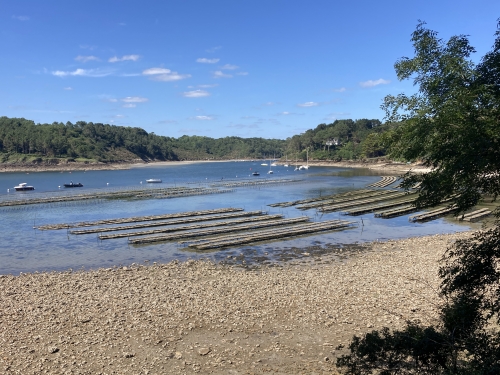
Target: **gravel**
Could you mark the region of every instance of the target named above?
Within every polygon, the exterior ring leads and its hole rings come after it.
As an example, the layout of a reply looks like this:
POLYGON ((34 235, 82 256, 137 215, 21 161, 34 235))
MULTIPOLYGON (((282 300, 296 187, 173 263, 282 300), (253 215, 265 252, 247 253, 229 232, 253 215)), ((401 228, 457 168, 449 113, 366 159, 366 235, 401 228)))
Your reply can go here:
POLYGON ((175 262, 146 266, 133 264, 127 267, 101 269, 89 272, 35 273, 0 276, 0 373, 5 374, 227 374, 246 374, 270 372, 277 374, 335 373, 335 358, 344 352, 336 346, 348 344, 352 336, 383 327, 400 328, 408 320, 432 323, 437 318, 438 286, 438 264, 448 244, 471 233, 459 233, 371 243, 345 261, 322 253, 320 262, 311 255, 309 262, 278 267, 263 266, 250 269, 219 265, 204 261, 175 262))

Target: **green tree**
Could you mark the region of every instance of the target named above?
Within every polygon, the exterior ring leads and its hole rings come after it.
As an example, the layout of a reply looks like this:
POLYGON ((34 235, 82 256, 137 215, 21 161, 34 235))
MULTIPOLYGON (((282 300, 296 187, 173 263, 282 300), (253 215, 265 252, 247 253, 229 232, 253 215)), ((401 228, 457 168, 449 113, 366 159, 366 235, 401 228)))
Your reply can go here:
MULTIPOLYGON (((420 160, 434 170, 423 175, 406 174, 404 184, 408 187, 421 180, 419 205, 434 204, 448 197, 462 211, 475 205, 483 194, 491 194, 495 199, 500 190, 500 42, 500 21, 493 49, 476 64, 469 57, 474 51, 465 35, 455 36, 445 42, 438 38, 436 32, 427 29, 420 22, 412 36, 415 58, 403 58, 394 65, 399 79, 413 79, 419 89, 417 95, 386 96, 383 107, 387 112, 387 120, 403 122, 391 134, 394 154, 409 160, 420 160)), ((491 230, 476 232, 470 239, 458 241, 449 248, 440 269, 441 292, 446 302, 441 309, 439 322, 435 326, 425 327, 409 323, 403 330, 391 332, 387 329, 372 332, 362 337, 355 337, 349 346, 350 354, 339 358, 337 364, 346 369, 348 374, 371 374, 375 371, 380 374, 500 374, 500 229, 498 225, 491 230)))

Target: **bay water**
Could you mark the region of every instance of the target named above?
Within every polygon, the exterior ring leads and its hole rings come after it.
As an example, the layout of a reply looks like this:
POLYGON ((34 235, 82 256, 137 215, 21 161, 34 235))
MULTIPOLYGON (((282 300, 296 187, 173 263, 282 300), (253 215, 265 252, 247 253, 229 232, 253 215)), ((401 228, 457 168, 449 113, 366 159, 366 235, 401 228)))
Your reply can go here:
POLYGON ((306 248, 313 245, 322 246, 341 245, 468 230, 468 226, 444 219, 440 219, 424 223, 410 223, 407 215, 391 219, 375 218, 372 213, 359 216, 345 216, 338 212, 323 214, 315 209, 300 211, 293 207, 271 208, 268 204, 310 198, 364 188, 369 184, 378 181, 383 172, 364 169, 347 169, 331 167, 311 167, 307 170, 294 171, 295 166, 262 166, 260 161, 239 161, 235 162, 221 162, 150 164, 125 170, 10 173, 0 173, 0 200, 88 193, 120 191, 130 189, 168 187, 204 187, 223 181, 242 181, 293 179, 293 183, 275 183, 261 187, 247 186, 238 187, 227 193, 181 197, 168 199, 146 199, 96 200, 30 205, 0 208, 0 274, 18 274, 22 272, 75 270, 117 266, 138 263, 205 258, 216 262, 241 252, 268 255, 291 248, 306 248), (340 219, 354 221, 357 225, 347 230, 321 233, 284 240, 264 242, 219 250, 200 252, 194 252, 174 242, 166 242, 137 246, 128 245, 127 238, 100 241, 95 234, 73 236, 66 230, 41 231, 33 228, 40 225, 109 219, 213 209, 225 207, 242 208, 246 211, 261 210, 273 214, 282 214, 287 218, 306 215, 313 221, 340 219), (35 187, 35 191, 15 192, 13 186, 24 182, 35 187), (65 189, 62 184, 71 182, 84 184, 82 188, 65 189), (147 184, 146 179, 162 179, 162 184, 147 184), (261 176, 251 176, 257 170, 261 176), (274 174, 266 174, 271 168, 274 174))

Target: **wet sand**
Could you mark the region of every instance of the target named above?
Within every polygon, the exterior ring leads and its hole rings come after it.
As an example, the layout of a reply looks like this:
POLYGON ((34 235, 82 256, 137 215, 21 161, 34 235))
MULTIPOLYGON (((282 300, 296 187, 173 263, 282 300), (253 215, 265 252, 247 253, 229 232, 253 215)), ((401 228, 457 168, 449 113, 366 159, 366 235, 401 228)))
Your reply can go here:
POLYGON ((469 232, 372 243, 360 246, 347 255, 322 253, 318 255, 306 253, 295 261, 273 266, 264 265, 250 268, 199 261, 175 262, 166 264, 136 265, 85 272, 70 272, 0 276, 0 342, 0 373, 9 374, 242 374, 263 373, 288 374, 335 373, 335 357, 343 352, 335 349, 340 343, 347 344, 352 336, 385 326, 392 328, 402 327, 405 320, 418 320, 425 324, 435 321, 437 314, 438 264, 447 246, 457 238, 468 236, 469 232))

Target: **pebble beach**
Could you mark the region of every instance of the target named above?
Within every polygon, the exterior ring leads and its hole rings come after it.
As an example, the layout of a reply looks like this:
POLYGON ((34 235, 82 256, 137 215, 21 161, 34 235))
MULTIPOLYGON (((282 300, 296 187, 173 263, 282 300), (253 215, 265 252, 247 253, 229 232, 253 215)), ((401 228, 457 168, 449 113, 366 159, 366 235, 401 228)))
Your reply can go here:
POLYGON ((439 278, 437 274, 440 260, 447 247, 457 239, 469 236, 471 231, 366 244, 347 257, 325 254, 307 256, 305 260, 271 266, 265 265, 249 268, 201 261, 173 262, 166 264, 137 264, 91 271, 39 273, 0 276, 0 374, 204 374, 336 374, 335 358, 346 351, 337 348, 339 344, 347 345, 353 336, 384 327, 401 328, 406 320, 417 320, 425 324, 434 322, 437 316, 439 278))

